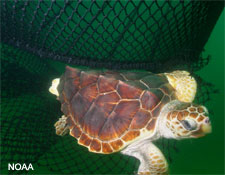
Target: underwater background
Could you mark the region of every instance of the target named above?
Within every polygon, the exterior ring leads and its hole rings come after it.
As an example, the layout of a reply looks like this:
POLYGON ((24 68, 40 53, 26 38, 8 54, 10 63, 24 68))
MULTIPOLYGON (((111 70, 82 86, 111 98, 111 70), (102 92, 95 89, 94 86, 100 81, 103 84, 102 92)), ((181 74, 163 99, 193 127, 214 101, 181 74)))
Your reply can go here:
MULTIPOLYGON (((204 48, 203 56, 207 56, 210 55, 211 57, 209 64, 202 69, 195 73, 200 76, 205 80, 212 83, 218 91, 217 93, 211 94, 211 98, 205 105, 209 110, 214 112, 209 114, 210 119, 212 124, 212 133, 201 138, 197 139, 190 139, 178 141, 176 142, 176 146, 179 151, 175 152, 171 150, 172 163, 169 162, 169 169, 171 174, 224 174, 224 152, 225 148, 224 143, 224 119, 225 117, 224 112, 225 108, 224 99, 224 83, 225 79, 224 74, 224 49, 225 45, 224 44, 224 19, 224 11, 223 11, 214 28, 211 34, 209 39, 204 48)), ((59 71, 63 73, 65 69, 65 64, 58 63, 58 64, 51 62, 59 71)), ((86 154, 94 154, 88 152, 86 154)))
MULTIPOLYGON (((91 153, 85 148, 78 145, 76 140, 70 136, 60 137, 55 134, 54 124, 62 114, 60 110, 60 104, 48 91, 52 79, 58 77, 64 72, 65 66, 70 64, 64 63, 48 59, 41 61, 39 57, 1 42, 1 87, 1 154, 1 170, 0 174, 133 174, 138 168, 139 162, 134 158, 122 155, 118 153, 110 155, 102 155, 91 153), (32 163, 35 171, 8 171, 8 163, 32 163)), ((196 139, 188 139, 175 142, 176 149, 173 148, 174 141, 161 140, 158 142, 160 149, 164 152, 169 164, 169 170, 170 174, 224 174, 224 117, 224 46, 224 10, 223 10, 207 42, 204 47, 202 57, 212 56, 208 64, 195 72, 196 77, 198 75, 206 82, 214 86, 208 85, 206 91, 201 92, 209 94, 210 98, 204 104, 209 110, 209 115, 212 125, 212 133, 202 138, 196 139), (173 161, 168 161, 170 156, 173 161)), ((204 102, 204 93, 202 96, 204 102)))
POLYGON ((212 32, 208 41, 205 46, 205 52, 202 53, 205 55, 210 54, 212 59, 211 59, 208 65, 196 73, 204 79, 214 84, 216 88, 219 92, 211 95, 211 99, 204 105, 212 112, 209 116, 212 124, 212 133, 202 138, 197 139, 185 140, 179 141, 178 146, 180 150, 179 154, 174 154, 174 163, 170 165, 171 173, 177 174, 181 174, 185 172, 185 174, 224 174, 224 149, 225 151, 224 142, 224 105, 224 59, 225 61, 224 52, 225 48, 224 41, 224 10, 212 32))

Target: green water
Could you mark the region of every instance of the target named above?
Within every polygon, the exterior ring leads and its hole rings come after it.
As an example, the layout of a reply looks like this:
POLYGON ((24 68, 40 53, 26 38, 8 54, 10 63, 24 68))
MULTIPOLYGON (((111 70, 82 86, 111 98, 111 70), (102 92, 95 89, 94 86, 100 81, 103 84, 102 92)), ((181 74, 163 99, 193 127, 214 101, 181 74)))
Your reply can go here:
MULTIPOLYGON (((178 153, 172 152, 173 163, 169 163, 170 174, 224 174, 224 11, 220 17, 205 47, 204 57, 210 54, 212 58, 209 64, 201 70, 197 72, 203 79, 214 84, 219 91, 219 93, 212 95, 210 101, 205 105, 213 112, 210 116, 213 132, 209 135, 199 139, 182 140, 177 143, 178 153)), ((72 141, 73 137, 67 136, 64 138, 60 138, 58 142, 50 148, 46 154, 52 153, 54 155, 49 155, 51 158, 55 156, 58 162, 62 162, 62 167, 66 165, 65 160, 80 163, 76 165, 81 167, 84 172, 88 172, 86 168, 94 169, 92 163, 93 161, 97 161, 101 157, 103 165, 99 166, 103 169, 107 169, 116 165, 118 168, 114 168, 111 173, 124 173, 118 171, 125 166, 128 169, 134 169, 134 159, 126 162, 127 159, 121 160, 121 155, 117 153, 113 155, 107 155, 106 163, 104 160, 104 155, 98 155, 88 152, 86 148, 81 147, 75 144, 67 148, 75 148, 80 151, 85 162, 81 162, 79 157, 75 160, 68 160, 64 157, 67 156, 64 152, 59 152, 59 148, 62 146, 63 140, 72 141)), ((53 162, 48 162, 49 166, 45 166, 41 163, 45 161, 46 157, 42 156, 38 161, 38 163, 33 163, 34 171, 28 174, 60 174, 52 171, 48 168, 53 162)), ((55 67, 59 72, 63 72, 65 64, 49 61, 51 65, 55 67)), ((39 110, 31 104, 28 106, 22 106, 26 111, 39 110)), ((37 104, 37 99, 34 95, 34 100, 28 96, 22 96, 21 99, 25 99, 30 102, 35 101, 37 104)), ((2 174, 8 174, 8 170, 2 170, 2 174)), ((64 142, 68 144, 72 142, 64 142)), ((41 103, 41 98, 38 103, 41 103)), ((52 125, 52 130, 54 130, 52 125)), ((13 100, 13 98, 9 103, 13 100)))
MULTIPOLYGON (((196 139, 189 139, 176 142, 180 153, 173 153, 172 157, 174 161, 169 165, 171 174, 224 174, 224 109, 224 11, 223 11, 205 47, 205 51, 203 54, 203 56, 211 55, 212 59, 208 65, 196 73, 199 75, 205 80, 209 82, 212 82, 219 91, 217 94, 213 94, 211 99, 206 105, 208 109, 212 110, 214 114, 210 116, 212 124, 212 133, 202 138, 196 139)), ((63 71, 64 69, 64 64, 58 63, 59 64, 54 63, 54 65, 58 70, 63 71)), ((43 168, 43 172, 49 172, 47 170, 43 168)), ((41 173, 40 168, 39 171, 41 173)))
MULTIPOLYGON (((211 99, 206 105, 208 109, 212 110, 214 114, 210 116, 212 124, 212 133, 202 138, 196 139, 191 139, 179 141, 177 144, 178 149, 180 150, 179 153, 172 154, 173 162, 169 165, 171 174, 224 174, 224 116, 225 118, 224 111, 224 11, 223 11, 205 47, 205 51, 203 54, 203 56, 211 55, 212 58, 207 66, 196 73, 208 82, 212 82, 219 91, 217 94, 213 94, 211 99)), ((60 64, 56 64, 56 66, 60 71, 64 70, 64 65, 60 64)))
POLYGON ((224 11, 223 11, 205 47, 205 51, 202 55, 207 56, 209 53, 212 57, 212 58, 209 64, 201 70, 196 73, 209 82, 213 83, 219 91, 219 93, 212 95, 212 99, 205 105, 210 109, 213 110, 214 114, 210 116, 212 124, 212 133, 209 135, 200 139, 180 141, 178 145, 181 150, 179 154, 175 154, 174 157, 175 158, 174 163, 170 165, 171 173, 175 174, 179 174, 183 173, 188 174, 224 174, 224 116, 225 118, 224 111, 224 19, 224 11))

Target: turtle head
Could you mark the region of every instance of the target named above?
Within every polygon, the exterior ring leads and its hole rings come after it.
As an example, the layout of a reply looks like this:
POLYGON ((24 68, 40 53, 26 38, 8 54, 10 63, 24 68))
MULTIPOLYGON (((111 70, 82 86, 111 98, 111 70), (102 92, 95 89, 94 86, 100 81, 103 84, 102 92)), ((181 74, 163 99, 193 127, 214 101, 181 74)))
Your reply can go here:
POLYGON ((209 133, 211 132, 211 124, 208 115, 208 111, 206 107, 200 105, 196 105, 191 103, 184 103, 177 100, 170 102, 163 110, 161 114, 161 120, 159 123, 159 129, 160 135, 166 138, 174 138, 180 140, 178 139, 189 138, 198 138, 204 136, 209 133))
POLYGON ((211 124, 208 115, 208 111, 206 107, 198 105, 194 105, 189 103, 190 104, 180 105, 181 109, 176 109, 169 112, 167 114, 165 123, 167 128, 172 132, 170 132, 171 137, 176 138, 174 139, 191 138, 196 138, 201 137, 211 132, 211 124))

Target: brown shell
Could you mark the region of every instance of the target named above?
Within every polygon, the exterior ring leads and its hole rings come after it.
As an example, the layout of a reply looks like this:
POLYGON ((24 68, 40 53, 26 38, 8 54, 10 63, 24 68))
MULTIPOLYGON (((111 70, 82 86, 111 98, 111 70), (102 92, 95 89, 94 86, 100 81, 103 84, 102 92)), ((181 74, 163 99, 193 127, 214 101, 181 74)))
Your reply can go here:
POLYGON ((169 84, 166 78, 163 74, 158 74, 156 75, 149 72, 128 72, 96 71, 84 71, 66 66, 65 74, 61 78, 58 88, 59 94, 59 99, 61 103, 61 110, 68 117, 67 122, 70 127, 70 134, 74 137, 78 139, 78 143, 87 147, 93 152, 110 153, 120 150, 124 145, 124 143, 131 141, 140 136, 140 129, 145 128, 149 131, 154 130, 157 118, 162 107, 171 100, 175 98, 173 94, 174 90, 169 84))

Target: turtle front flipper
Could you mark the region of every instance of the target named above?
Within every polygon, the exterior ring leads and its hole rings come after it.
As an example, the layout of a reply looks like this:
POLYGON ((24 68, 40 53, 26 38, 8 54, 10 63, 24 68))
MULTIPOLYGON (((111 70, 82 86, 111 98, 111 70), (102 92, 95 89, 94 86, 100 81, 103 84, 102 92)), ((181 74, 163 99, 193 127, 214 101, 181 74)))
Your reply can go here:
POLYGON ((56 130, 56 134, 62 136, 66 135, 69 131, 69 127, 66 121, 67 117, 65 117, 64 115, 55 123, 54 127, 55 125, 56 130))
POLYGON ((163 175, 167 174, 168 166, 167 162, 164 156, 160 150, 152 143, 151 142, 147 143, 146 142, 143 144, 138 144, 134 146, 130 147, 129 146, 124 150, 121 152, 124 154, 138 158, 140 161, 140 163, 138 171, 138 175, 163 175))
POLYGON ((164 73, 166 76, 171 86, 176 90, 175 94, 178 100, 183 101, 181 102, 186 102, 188 103, 193 101, 195 97, 197 89, 197 84, 195 80, 191 75, 190 77, 190 73, 186 71, 174 71, 170 73, 164 73))

